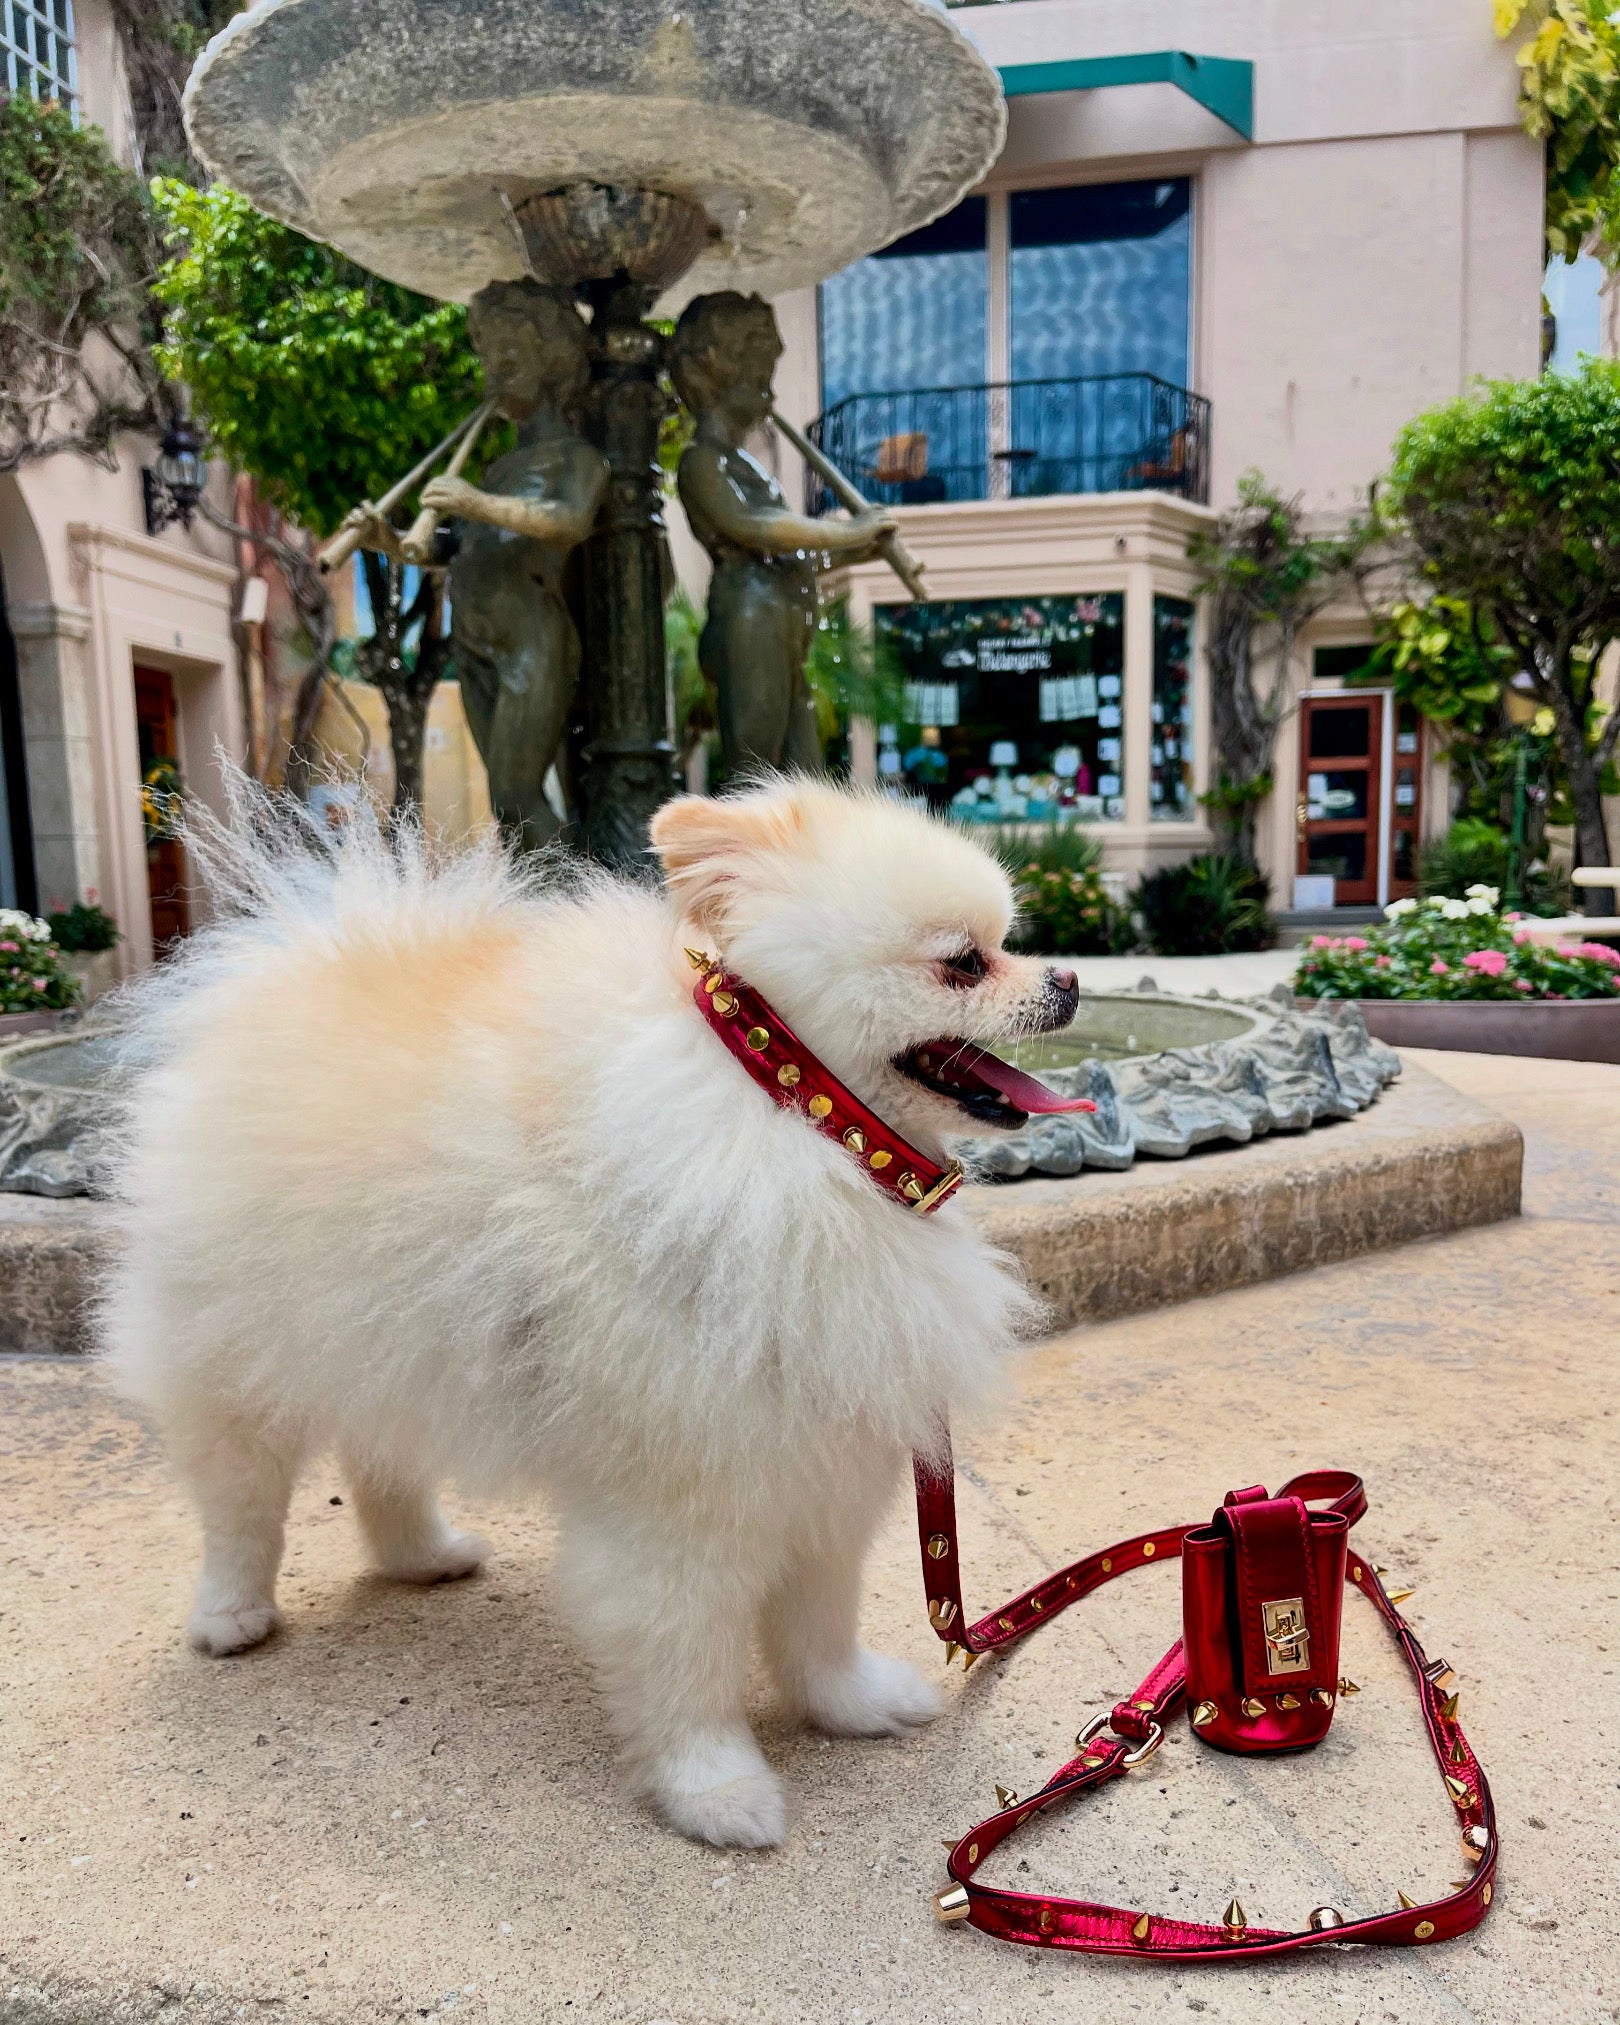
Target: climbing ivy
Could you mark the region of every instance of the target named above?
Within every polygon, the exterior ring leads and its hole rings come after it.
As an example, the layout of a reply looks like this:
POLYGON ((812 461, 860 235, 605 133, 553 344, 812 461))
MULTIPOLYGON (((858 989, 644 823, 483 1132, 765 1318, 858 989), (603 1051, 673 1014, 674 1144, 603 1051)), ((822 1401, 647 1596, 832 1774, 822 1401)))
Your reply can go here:
POLYGON ((1546 144, 1546 237, 1550 254, 1572 262, 1589 241, 1609 268, 1620 266, 1620 182, 1615 177, 1620 158, 1620 21, 1610 0, 1495 0, 1495 30, 1504 39, 1525 28, 1531 31, 1516 53, 1521 72, 1521 106, 1526 130, 1546 144))
POLYGON ((99 128, 75 126, 67 109, 19 95, 0 99, 0 392, 0 473, 62 451, 83 453, 111 469, 115 437, 124 430, 152 428, 168 412, 168 399, 151 351, 156 319, 146 287, 155 262, 156 234, 151 207, 139 178, 115 161, 99 128))

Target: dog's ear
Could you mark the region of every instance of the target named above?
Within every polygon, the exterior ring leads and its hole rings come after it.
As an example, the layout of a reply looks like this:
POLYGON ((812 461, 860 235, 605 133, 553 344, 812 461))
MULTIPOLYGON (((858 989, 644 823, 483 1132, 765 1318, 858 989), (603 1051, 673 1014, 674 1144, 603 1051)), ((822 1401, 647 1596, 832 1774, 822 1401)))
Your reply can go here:
POLYGON ((802 829, 805 813, 801 797, 791 788, 776 787, 733 797, 682 796, 661 806, 652 819, 649 834, 670 890, 684 914, 707 927, 717 928, 722 920, 730 893, 771 853, 789 847, 802 829))

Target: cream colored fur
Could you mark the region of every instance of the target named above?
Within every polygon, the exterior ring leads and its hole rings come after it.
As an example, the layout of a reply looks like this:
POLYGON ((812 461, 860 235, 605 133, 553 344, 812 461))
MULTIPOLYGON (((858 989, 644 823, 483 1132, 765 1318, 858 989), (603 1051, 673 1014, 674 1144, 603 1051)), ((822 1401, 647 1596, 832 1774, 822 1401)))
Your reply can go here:
POLYGON ((561 1515, 560 1587, 637 1788, 684 1832, 719 1843, 772 1844, 785 1833, 786 1801, 743 1715, 751 1646, 757 1633, 785 1699, 805 1719, 841 1734, 895 1734, 938 1713, 938 1694, 909 1666, 863 1651, 854 1636, 861 1558, 913 1445, 928 1445, 942 1412, 980 1405, 1035 1305, 958 1204, 924 1220, 881 1196, 846 1151, 756 1090, 701 1020, 683 944, 717 947, 845 1081, 926 1151, 961 1119, 952 1106, 898 1075, 890 1058, 944 1032, 987 1041, 1035 1023, 1045 970, 1000 952, 1012 906, 1003 872, 971 842, 895 804, 806 782, 782 782, 731 801, 678 800, 654 825, 668 890, 545 871, 523 877, 490 851, 436 865, 420 840, 273 841, 270 812, 239 787, 238 829, 193 836, 228 910, 133 1007, 134 1039, 146 1058, 116 1188, 126 1245, 103 1307, 104 1346, 118 1383, 153 1414, 203 1521, 203 1563, 188 1635, 206 1653, 240 1652, 276 1627, 275 1583, 290 1488, 312 1454, 337 1451, 377 1565, 407 1582, 469 1574, 487 1550, 440 1514, 439 1482, 510 1496, 543 1486, 561 1515), (995 959, 982 985, 951 989, 938 962, 969 938, 995 959))

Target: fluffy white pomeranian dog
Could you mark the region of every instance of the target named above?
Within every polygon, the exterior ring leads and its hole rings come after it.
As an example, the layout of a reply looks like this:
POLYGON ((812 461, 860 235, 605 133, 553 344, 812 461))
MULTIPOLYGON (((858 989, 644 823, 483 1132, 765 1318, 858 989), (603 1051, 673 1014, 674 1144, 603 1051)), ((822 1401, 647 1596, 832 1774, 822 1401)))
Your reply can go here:
POLYGON ((103 1342, 120 1386, 154 1416, 203 1523, 203 1560, 187 1634, 203 1653, 236 1654, 271 1634, 288 1496, 303 1462, 336 1450, 370 1554, 384 1574, 417 1584, 470 1574, 489 1550, 440 1511, 439 1482, 503 1495, 544 1486, 560 1517, 559 1587, 639 1791, 684 1833, 718 1844, 768 1846, 785 1834, 786 1800, 744 1717, 754 1635, 791 1710, 836 1735, 897 1735, 939 1713, 941 1699, 911 1666, 862 1649, 855 1634, 862 1558, 912 1447, 928 1448, 944 1413, 981 1403, 1038 1306, 957 1203, 921 1217, 881 1192, 854 1156, 754 1084, 695 1007, 686 944, 717 952, 870 1107, 930 1156, 949 1134, 1022 1124, 1024 1112, 982 1092, 969 1115, 915 1057, 955 1037, 989 1046, 1068 1023, 1077 1001, 1074 973, 1005 952, 1013 899, 1000 865, 959 833, 890 801, 791 778, 730 799, 680 798, 661 809, 651 831, 666 886, 513 868, 491 849, 436 864, 421 842, 274 843, 216 830, 198 843, 231 907, 135 1006, 142 1073, 115 1184, 124 1243, 103 1307, 103 1342))

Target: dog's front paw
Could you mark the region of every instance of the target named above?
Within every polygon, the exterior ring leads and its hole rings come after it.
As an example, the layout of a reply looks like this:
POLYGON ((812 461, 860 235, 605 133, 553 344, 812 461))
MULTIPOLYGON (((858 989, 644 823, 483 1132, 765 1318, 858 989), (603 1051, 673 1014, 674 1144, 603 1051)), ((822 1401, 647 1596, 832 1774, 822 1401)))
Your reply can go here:
POLYGON ((672 1826, 690 1838, 723 1847, 761 1848, 778 1846, 786 1837, 787 1807, 785 1790, 750 1739, 717 1738, 694 1744, 661 1760, 650 1769, 645 1783, 648 1794, 672 1826))
POLYGON ((383 1571, 391 1580, 426 1585, 464 1578, 479 1571, 491 1553, 490 1545, 482 1536, 471 1533, 451 1533, 440 1547, 423 1559, 387 1565, 383 1571))
POLYGON ((247 1650, 263 1642, 282 1622, 280 1611, 273 1603, 215 1610, 197 1606, 188 1620, 186 1630, 188 1641, 198 1651, 218 1657, 247 1650))
POLYGON ((946 1706, 942 1694, 909 1663, 861 1649, 848 1667, 837 1671, 818 1671, 806 1685, 803 1700, 805 1717, 816 1727, 831 1734, 853 1736, 899 1736, 938 1717, 946 1706))

